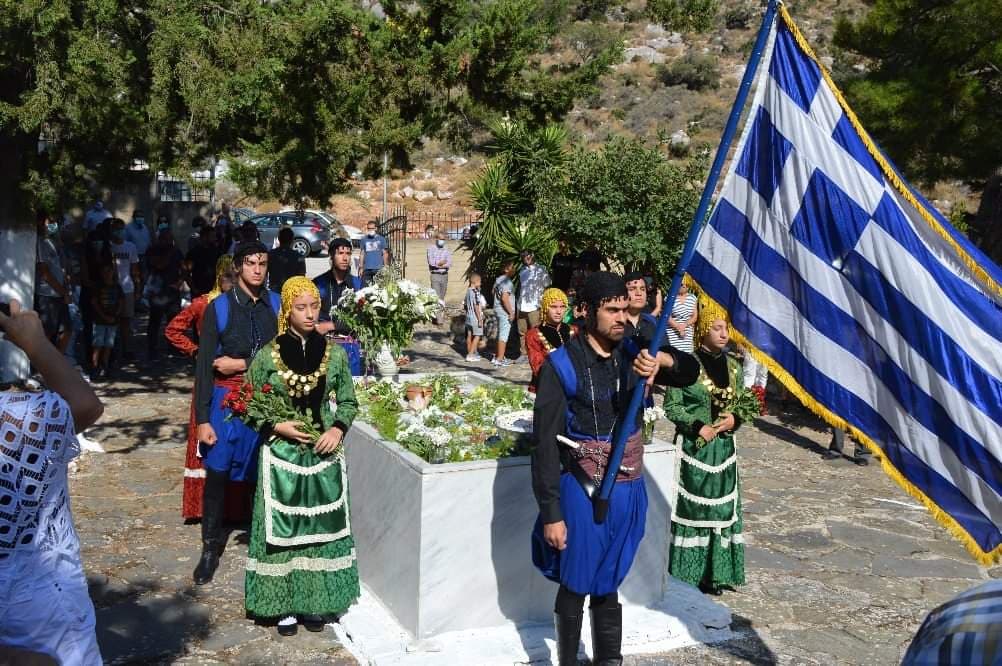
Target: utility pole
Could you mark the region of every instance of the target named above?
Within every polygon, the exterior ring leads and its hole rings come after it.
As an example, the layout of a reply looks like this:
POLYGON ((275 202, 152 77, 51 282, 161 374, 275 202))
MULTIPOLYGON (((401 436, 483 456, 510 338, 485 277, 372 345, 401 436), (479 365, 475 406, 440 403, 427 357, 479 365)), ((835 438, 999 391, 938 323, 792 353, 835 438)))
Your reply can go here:
POLYGON ((383 194, 382 217, 382 222, 385 223, 388 218, 387 216, 388 196, 388 184, 387 180, 388 168, 388 152, 384 150, 383 159, 383 194))

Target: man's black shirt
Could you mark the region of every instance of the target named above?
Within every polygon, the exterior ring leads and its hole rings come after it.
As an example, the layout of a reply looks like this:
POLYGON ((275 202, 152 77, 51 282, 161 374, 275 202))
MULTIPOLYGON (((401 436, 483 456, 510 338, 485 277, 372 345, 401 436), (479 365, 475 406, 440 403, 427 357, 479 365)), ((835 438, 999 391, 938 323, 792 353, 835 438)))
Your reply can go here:
MULTIPOLYGON (((560 506, 559 477, 568 455, 566 448, 556 442, 557 434, 586 439, 606 438, 629 403, 631 392, 639 378, 632 370, 633 357, 620 342, 609 357, 601 357, 587 341, 587 334, 574 338, 565 345, 577 378, 576 396, 568 403, 561 381, 549 358, 541 367, 534 410, 533 433, 535 447, 532 457, 533 488, 544 525, 563 520, 560 506)), ((660 369, 655 378, 655 384, 673 386, 688 386, 697 380, 700 366, 694 357, 667 346, 662 349, 673 356, 675 362, 672 369, 660 369)), ((631 341, 641 349, 648 347, 649 341, 635 335, 631 341)), ((642 412, 637 412, 635 423, 637 428, 642 424, 642 412)))
POLYGON ((196 424, 208 423, 215 378, 213 363, 217 357, 226 356, 246 360, 248 369, 255 353, 277 335, 277 316, 272 307, 268 291, 262 288, 261 297, 255 301, 239 286, 234 286, 232 290, 217 297, 229 299, 229 311, 226 329, 219 333, 214 302, 208 305, 203 318, 196 364, 196 424))

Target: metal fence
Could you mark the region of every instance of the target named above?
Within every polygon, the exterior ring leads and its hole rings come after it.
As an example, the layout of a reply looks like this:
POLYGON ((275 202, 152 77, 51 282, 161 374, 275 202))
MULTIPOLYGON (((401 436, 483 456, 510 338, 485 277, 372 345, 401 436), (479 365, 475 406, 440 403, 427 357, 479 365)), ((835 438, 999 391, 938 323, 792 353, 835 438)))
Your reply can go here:
POLYGON ((409 210, 405 213, 407 220, 407 235, 412 238, 423 238, 430 237, 437 231, 444 231, 449 239, 460 240, 469 238, 471 230, 479 221, 481 215, 477 212, 468 212, 456 214, 421 211, 415 212, 409 210))

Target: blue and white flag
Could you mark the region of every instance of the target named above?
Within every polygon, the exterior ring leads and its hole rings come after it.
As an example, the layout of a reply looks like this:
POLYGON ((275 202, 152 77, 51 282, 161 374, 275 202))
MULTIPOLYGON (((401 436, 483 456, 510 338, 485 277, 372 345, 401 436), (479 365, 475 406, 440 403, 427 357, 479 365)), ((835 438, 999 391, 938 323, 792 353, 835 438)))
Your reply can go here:
POLYGON ((745 343, 796 396, 830 423, 845 428, 877 454, 887 473, 918 499, 985 564, 1000 558, 1002 547, 1002 272, 907 184, 869 138, 783 8, 768 40, 746 124, 708 224, 703 228, 689 272, 707 296, 729 313, 737 342, 745 343))

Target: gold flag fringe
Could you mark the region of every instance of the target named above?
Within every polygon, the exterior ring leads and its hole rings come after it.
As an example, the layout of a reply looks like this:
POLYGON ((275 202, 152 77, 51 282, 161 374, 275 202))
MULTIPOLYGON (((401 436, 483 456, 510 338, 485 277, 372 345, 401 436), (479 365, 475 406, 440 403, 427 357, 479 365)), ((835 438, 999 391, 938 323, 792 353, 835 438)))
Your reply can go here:
MULTIPOLYGON (((739 331, 731 324, 731 340, 740 345, 758 361, 767 367, 770 373, 808 409, 830 425, 850 433, 855 440, 863 443, 880 462, 884 472, 910 495, 923 504, 936 520, 964 545, 973 558, 987 567, 1002 559, 1002 544, 986 553, 954 518, 944 511, 920 489, 905 478, 870 437, 816 401, 784 367, 756 347, 739 331)), ((706 301, 711 312, 726 310, 697 285, 700 303, 706 301)))
POLYGON ((848 104, 826 68, 819 60, 813 50, 797 27, 785 5, 781 3, 779 7, 780 15, 801 49, 819 68, 824 79, 869 152, 898 193, 915 208, 926 223, 951 246, 958 258, 972 273, 974 277, 990 292, 994 292, 996 296, 1002 296, 1002 284, 997 283, 979 263, 964 250, 956 240, 928 210, 918 200, 893 169, 873 142, 848 104))

